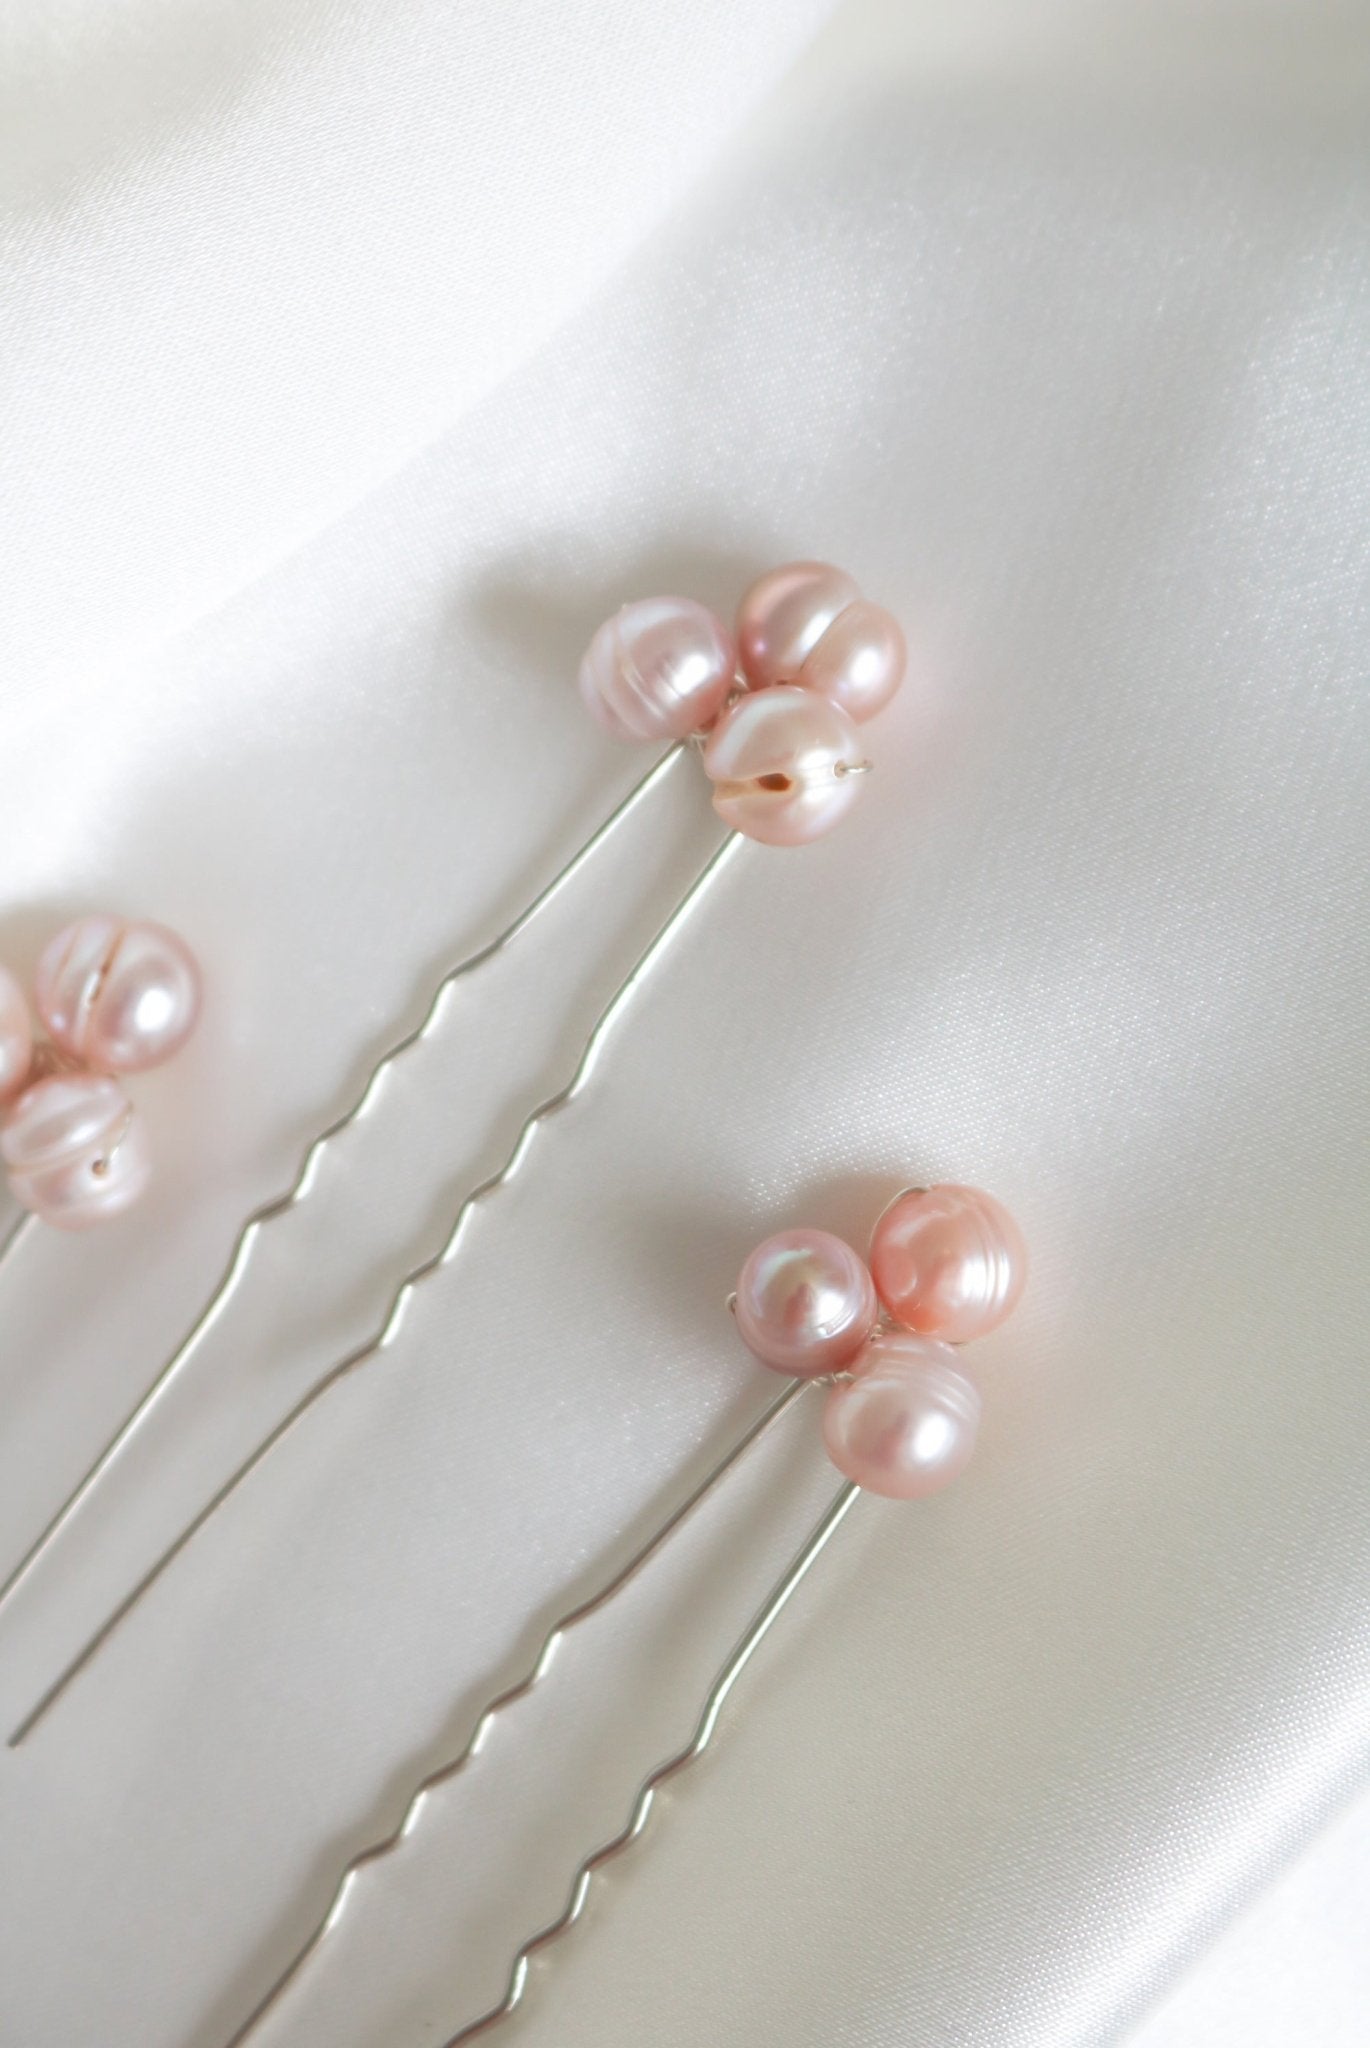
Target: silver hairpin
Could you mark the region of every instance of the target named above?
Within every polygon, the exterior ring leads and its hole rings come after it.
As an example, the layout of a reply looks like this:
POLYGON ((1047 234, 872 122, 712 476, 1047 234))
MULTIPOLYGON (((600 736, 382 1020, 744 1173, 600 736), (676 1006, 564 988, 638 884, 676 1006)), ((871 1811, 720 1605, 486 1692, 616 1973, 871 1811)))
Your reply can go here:
POLYGON ((24 1241, 36 1232, 38 1220, 34 1213, 24 1211, 16 1218, 0 1241, 0 1267, 16 1252, 24 1241))
POLYGON ((623 1829, 581 1860, 561 1914, 525 1941, 513 1958, 504 1995, 497 2004, 447 2038, 441 2048, 455 2048, 490 2031, 514 2012, 524 1998, 533 1961, 578 1923, 585 1909, 596 1873, 640 1839, 648 1823, 658 1792, 706 1752, 711 1745, 725 1702, 761 1644, 849 1512, 861 1490, 854 1481, 843 1484, 715 1676, 707 1692, 691 1740, 642 1779, 623 1829))
POLYGON ((696 1487, 596 1591, 557 1617, 545 1633, 534 1658, 520 1678, 490 1698, 478 1712, 468 1739, 456 1754, 430 1771, 407 1795, 401 1819, 391 1832, 355 1854, 338 1876, 329 1904, 314 1928, 224 2047, 241 2048, 258 2026, 275 2009, 303 1969, 342 1923, 362 1872, 384 1862, 408 1841, 421 1821, 432 1795, 454 1781, 482 1752, 493 1728, 505 1711, 533 1691, 548 1672, 564 1639, 629 1586, 675 1533, 679 1532, 746 1454, 767 1433, 806 1388, 798 1380, 785 1389, 711 1468, 696 1487))
POLYGON ((826 1450, 843 1475, 843 1484, 710 1684, 690 1740, 642 1779, 623 1828, 580 1860, 561 1913, 522 1943, 513 1957, 503 1995, 496 2004, 446 2038, 442 2048, 458 2048, 498 2026, 523 2002, 534 1960, 577 1924, 585 1910, 596 1873, 642 1837, 659 1790, 701 1756, 713 1740, 723 1707, 745 1668, 863 1490, 911 1500, 939 1490, 962 1472, 975 1446, 980 1396, 954 1346, 995 1329, 1018 1303, 1026 1277, 1026 1252, 1016 1224, 1001 1204, 980 1189, 953 1185, 907 1189, 890 1203, 874 1227, 869 1265, 841 1240, 822 1230, 793 1230, 763 1242, 747 1259, 728 1305, 746 1342, 766 1364, 826 1384, 823 1431, 826 1450))
POLYGON ((981 1190, 957 1185, 905 1188, 876 1221, 869 1265, 846 1243, 823 1230, 790 1230, 764 1241, 750 1254, 726 1303, 746 1344, 766 1365, 791 1376, 790 1384, 735 1441, 690 1493, 598 1589, 553 1621, 523 1676, 485 1702, 463 1747, 410 1789, 397 1827, 353 1856, 338 1876, 325 1913, 224 2047, 242 2048, 343 1922, 362 1872, 385 1862, 414 1834, 432 1797, 480 1755, 498 1718, 545 1677, 564 1638, 627 1587, 811 1384, 825 1387, 825 1448, 843 1475, 844 1485, 711 1683, 690 1742, 642 1779, 625 1826, 578 1865, 563 1912, 517 1950, 500 2003, 450 2037, 447 2048, 475 2037, 512 2013, 524 1996, 532 1961, 580 1919, 596 1872, 642 1835, 658 1790, 709 1747, 724 1703, 754 1653, 862 1489, 898 1498, 922 1498, 959 1476, 974 1449, 981 1398, 953 1345, 991 1331, 1013 1311, 1026 1279, 1026 1254, 1015 1222, 999 1202, 981 1190))
POLYGON ((388 1350, 401 1329, 415 1290, 452 1261, 462 1247, 470 1219, 487 1198, 515 1178, 538 1128, 576 1100, 593 1073, 604 1044, 650 972, 739 845, 742 836, 731 832, 720 844, 618 987, 594 1023, 569 1082, 526 1116, 504 1166, 466 1194, 438 1251, 410 1269, 399 1283, 373 1336, 327 1369, 217 1489, 88 1639, 9 1736, 9 1747, 20 1745, 180 1553, 238 1488, 334 1387, 388 1350))
MULTIPOLYGON (((233 1298, 263 1229, 307 1198, 328 1147, 368 1112, 394 1063, 429 1034, 453 985, 511 945, 657 784, 684 748, 697 745, 718 814, 731 832, 614 995, 593 1029, 569 1084, 526 1118, 505 1167, 465 1198, 441 1251, 411 1268, 398 1287, 375 1336, 329 1369, 237 1468, 87 1641, 9 1738, 18 1745, 206 1521, 332 1386, 387 1348, 399 1331, 415 1287, 455 1256, 474 1207, 515 1175, 537 1126, 579 1094, 612 1027, 741 834, 783 847, 819 837, 845 816, 871 763, 858 751, 856 723, 885 704, 903 677, 904 639, 891 615, 866 601, 844 572, 810 561, 769 572, 742 599, 736 642, 715 615, 687 598, 649 599, 623 608, 594 636, 580 669, 581 694, 595 718, 618 738, 671 738, 675 743, 505 931, 443 975, 422 1021, 380 1056, 355 1104, 310 1143, 291 1188, 247 1217, 214 1292, 144 1395, 0 1587, 0 1609, 23 1584, 138 1432, 233 1298)), ((86 1013, 109 968, 102 955, 97 979, 77 990, 86 1013)), ((117 1158, 132 1173, 131 1125, 120 1125, 117 1158)))
MULTIPOLYGON (((459 983, 505 951, 536 921, 664 778, 684 750, 680 744, 669 748, 608 814, 596 830, 499 934, 445 970, 433 991, 420 1023, 389 1045, 375 1061, 355 1102, 309 1142, 290 1187, 253 1211, 240 1228, 221 1277, 202 1309, 122 1424, 0 1586, 0 1611, 19 1589, 145 1423, 229 1305, 245 1275, 261 1232, 308 1198, 327 1152, 343 1134, 369 1114, 395 1064, 427 1038, 439 1021, 448 995, 459 983)), ((7 1243, 17 1243, 31 1219, 23 1219, 7 1243)))

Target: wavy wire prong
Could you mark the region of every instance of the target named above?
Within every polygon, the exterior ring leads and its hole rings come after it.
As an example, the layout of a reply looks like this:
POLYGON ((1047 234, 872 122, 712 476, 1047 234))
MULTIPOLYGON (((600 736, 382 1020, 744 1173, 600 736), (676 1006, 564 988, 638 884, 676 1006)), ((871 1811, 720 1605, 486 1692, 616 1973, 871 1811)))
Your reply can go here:
POLYGON ((651 1771, 640 1784, 624 1828, 585 1857, 577 1869, 563 1911, 522 1945, 514 1957, 504 1995, 497 2005, 447 2038, 441 2048, 456 2048, 488 2032, 513 2013, 524 1997, 533 1960, 571 1929, 582 1917, 596 1872, 625 1851, 643 1834, 659 1790, 708 1750, 726 1700, 769 1631, 853 1505, 860 1488, 846 1480, 714 1678, 692 1736, 685 1746, 651 1771))
POLYGON ((153 1585, 209 1519, 318 1402, 337 1384, 385 1352, 398 1334, 416 1289, 451 1262, 461 1247, 471 1217, 489 1196, 514 1178, 539 1127, 574 1102, 593 1073, 606 1040, 640 986, 742 840, 732 832, 719 845, 598 1015, 569 1083, 531 1111, 522 1124, 506 1164, 465 1196, 444 1242, 435 1253, 410 1270, 400 1282, 374 1335, 323 1373, 235 1469, 74 1656, 8 1738, 10 1748, 19 1746, 153 1585))
MULTIPOLYGON (((678 742, 631 788, 584 843, 510 923, 491 940, 447 969, 434 989, 421 1022, 388 1047, 372 1067, 357 1101, 309 1142, 291 1187, 253 1211, 242 1225, 223 1272, 205 1306, 120 1427, 0 1586, 0 1611, 19 1588, 123 1452, 229 1304, 245 1274, 260 1232, 308 1198, 325 1153, 344 1132, 366 1115, 394 1064, 429 1035, 453 986, 508 948, 555 900, 618 827, 654 789, 686 749, 678 742)), ((0 1260, 15 1246, 30 1219, 22 1218, 0 1251, 0 1260)))
POLYGON ((468 1739, 457 1754, 428 1772, 409 1794, 399 1822, 390 1833, 357 1852, 340 1873, 326 1911, 224 2048, 242 2048, 262 2020, 275 2010, 291 1984, 342 1921, 359 1877, 365 1870, 387 1860, 412 1836, 432 1795, 452 1782, 483 1750, 494 1725, 508 1709, 535 1690, 552 1665, 563 1640, 635 1580, 657 1553, 693 1516, 750 1449, 769 1431, 810 1383, 796 1380, 780 1393, 710 1469, 692 1491, 597 1590, 561 1614, 549 1625, 530 1664, 519 1678, 486 1701, 477 1714, 468 1739))

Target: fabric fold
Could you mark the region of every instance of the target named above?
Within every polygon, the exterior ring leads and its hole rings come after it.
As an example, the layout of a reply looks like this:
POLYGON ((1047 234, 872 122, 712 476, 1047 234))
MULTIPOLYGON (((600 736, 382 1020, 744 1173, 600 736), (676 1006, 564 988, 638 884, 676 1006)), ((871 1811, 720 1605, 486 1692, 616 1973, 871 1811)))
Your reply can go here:
POLYGON ((77 671, 98 674, 159 643, 340 513, 527 356, 649 230, 798 51, 827 10, 826 0, 698 0, 688 9, 644 9, 627 0, 569 0, 563 5, 389 7, 358 0, 172 10, 150 0, 109 20, 80 9, 46 27, 21 14, 1 36, 7 107, 0 156, 0 559, 6 564, 0 659, 9 698, 77 671))

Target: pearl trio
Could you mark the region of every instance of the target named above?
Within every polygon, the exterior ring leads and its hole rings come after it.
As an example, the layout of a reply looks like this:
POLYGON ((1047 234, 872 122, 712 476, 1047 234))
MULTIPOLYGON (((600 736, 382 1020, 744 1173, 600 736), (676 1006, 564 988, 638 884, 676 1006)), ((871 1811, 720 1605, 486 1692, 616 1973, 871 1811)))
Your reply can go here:
POLYGON ((887 1208, 874 1226, 868 1263, 841 1239, 821 1229, 794 1229, 766 1239, 742 1267, 733 1304, 739 1331, 752 1352, 771 1369, 803 1379, 831 1378, 823 1420, 824 1445, 838 1470, 867 1491, 899 1499, 923 1498, 959 1476, 973 1452, 982 1407, 978 1388, 953 1347, 991 1332, 1016 1308, 1027 1278, 1027 1251, 1017 1225, 1002 1204, 981 1189, 951 1184, 904 1191, 887 1208))
POLYGON ((580 666, 579 687, 592 716, 612 737, 627 741, 700 738, 715 811, 731 828, 768 845, 795 846, 817 839, 835 826, 855 802, 865 762, 856 728, 887 705, 903 679, 906 657, 903 633, 892 615, 866 600, 845 571, 817 562, 799 562, 768 571, 742 597, 734 634, 710 611, 694 600, 662 596, 628 604, 598 629, 580 666))

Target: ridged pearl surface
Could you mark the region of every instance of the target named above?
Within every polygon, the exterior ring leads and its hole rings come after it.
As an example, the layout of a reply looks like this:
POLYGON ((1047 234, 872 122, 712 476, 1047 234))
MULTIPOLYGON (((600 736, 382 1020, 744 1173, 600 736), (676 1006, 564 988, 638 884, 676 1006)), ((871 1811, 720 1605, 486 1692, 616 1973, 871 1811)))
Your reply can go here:
POLYGON ((842 1474, 869 1492, 901 1500, 918 1499, 938 1491, 961 1474, 974 1452, 982 1405, 977 1387, 949 1345, 911 1332, 886 1330, 875 1335, 851 1364, 852 1379, 833 1387, 826 1397, 822 1431, 829 1456, 842 1474))
POLYGON ((739 608, 737 623, 739 656, 746 679, 754 690, 791 682, 833 700, 857 723, 871 718, 889 702, 903 679, 907 655, 902 628, 888 611, 864 598, 854 580, 838 568, 817 562, 799 562, 768 572, 748 590, 739 608))
POLYGON ((880 1299, 891 1315, 907 1328, 960 1344, 982 1336, 999 1325, 1019 1302, 1027 1276, 1027 1251, 1020 1231, 1007 1210, 993 1196, 973 1187, 949 1184, 901 1193, 877 1221, 871 1240, 870 1265, 880 1299))
POLYGON ((737 666, 736 649, 724 624, 704 606, 686 598, 662 597, 640 600, 624 606, 598 629, 579 667, 579 685, 583 701, 599 725, 614 738, 624 741, 683 739, 710 726, 733 687, 737 666))
POLYGON ((17 1201, 48 1224, 67 1230, 83 1229, 118 1215, 136 1200, 148 1182, 150 1165, 142 1124, 119 1082, 105 1075, 56 1075, 33 1084, 6 1113, 0 1125, 0 1153, 9 1171, 10 1187, 17 1201))
POLYGON ((857 799, 863 778, 850 772, 861 764, 861 749, 854 724, 836 704, 797 687, 779 687, 742 697, 725 713, 704 747, 704 768, 714 785, 713 808, 726 825, 766 844, 795 847, 823 836, 843 818, 857 799))
POLYGON ((906 647, 903 633, 896 619, 881 606, 860 598, 840 613, 805 660, 795 679, 799 685, 834 700, 858 723, 872 718, 892 699, 902 682, 906 664, 906 647))
POLYGON ((200 1011, 201 985, 198 965, 178 935, 155 923, 98 915, 84 918, 58 934, 40 959, 35 984, 36 1005, 54 1043, 72 1058, 103 1073, 132 1073, 152 1068, 176 1053, 192 1032, 200 1011))
POLYGON ((29 1074, 33 1058, 33 1030, 27 1003, 20 985, 8 970, 0 965, 0 1105, 9 1102, 18 1094, 29 1074))
POLYGON ((740 1274, 733 1308, 740 1334, 757 1357, 772 1369, 799 1377, 816 1377, 842 1368, 861 1349, 874 1324, 878 1307, 868 1267, 851 1247, 831 1233, 815 1229, 796 1229, 768 1238, 751 1253, 740 1274))
POLYGON ((840 613, 860 598, 859 586, 844 571, 824 563, 806 561, 783 565, 764 574, 746 592, 738 608, 736 627, 740 664, 751 687, 760 689, 795 681, 803 665, 840 613))

